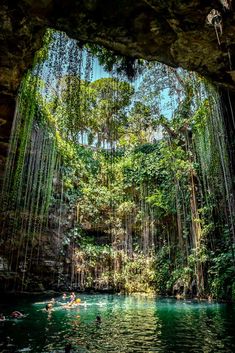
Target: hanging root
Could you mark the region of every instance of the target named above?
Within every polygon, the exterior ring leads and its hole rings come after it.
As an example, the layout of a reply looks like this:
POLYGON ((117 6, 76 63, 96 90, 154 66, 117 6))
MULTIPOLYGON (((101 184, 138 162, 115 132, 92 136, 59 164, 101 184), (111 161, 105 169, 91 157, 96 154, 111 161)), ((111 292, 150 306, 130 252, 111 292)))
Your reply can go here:
POLYGON ((223 32, 222 28, 222 24, 223 24, 222 20, 222 16, 220 12, 218 10, 212 9, 208 15, 207 18, 207 22, 208 24, 213 26, 214 27, 217 39, 219 45, 221 44, 220 39, 220 35, 221 37, 223 32))

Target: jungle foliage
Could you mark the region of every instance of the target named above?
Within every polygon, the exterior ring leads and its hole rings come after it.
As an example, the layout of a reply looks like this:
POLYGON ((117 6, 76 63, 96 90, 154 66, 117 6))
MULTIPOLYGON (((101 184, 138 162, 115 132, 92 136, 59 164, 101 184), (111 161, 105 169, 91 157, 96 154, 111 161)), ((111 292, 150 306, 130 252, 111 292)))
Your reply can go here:
MULTIPOLYGON (((85 145, 81 139, 77 143, 74 139, 66 140, 75 150, 73 158, 65 161, 63 178, 66 192, 76 205, 76 221, 83 230, 83 237, 94 232, 93 243, 82 245, 82 238, 78 241, 74 254, 75 270, 78 286, 82 289, 88 288, 121 290, 126 292, 143 291, 155 291, 160 294, 168 294, 210 296, 214 298, 231 298, 234 288, 234 267, 233 248, 231 244, 234 209, 229 209, 226 191, 228 181, 224 179, 224 169, 220 162, 227 159, 225 140, 217 141, 215 129, 223 130, 223 123, 214 117, 217 103, 216 92, 198 77, 180 70, 167 69, 158 64, 151 64, 143 78, 140 86, 136 91, 129 83, 112 79, 102 79, 89 83, 76 82, 76 76, 68 79, 73 82, 73 89, 78 84, 81 96, 86 97, 86 110, 81 105, 83 100, 73 99, 80 104, 79 110, 75 104, 74 111, 80 114, 77 118, 78 124, 72 129, 76 136, 85 132, 88 141, 85 145), (161 96, 165 91, 168 96, 168 105, 174 103, 171 116, 165 116, 163 111, 168 109, 161 106, 161 96), (98 234, 104 234, 106 245, 100 245, 98 234)), ((71 97, 63 97, 65 111, 69 111, 65 104, 71 104, 71 97)), ((55 115, 64 125, 68 124, 69 118, 61 119, 61 115, 55 115)), ((62 137, 66 127, 62 127, 60 133, 62 137)))
MULTIPOLYGON (((155 292, 162 295, 195 296, 228 299, 235 298, 234 241, 234 219, 235 213, 233 189, 227 150, 225 129, 219 107, 219 98, 214 88, 194 74, 178 69, 172 69, 157 63, 142 63, 145 68, 137 86, 120 76, 93 80, 76 72, 61 72, 49 83, 34 69, 25 80, 22 89, 23 101, 30 99, 31 108, 23 111, 29 117, 27 121, 41 127, 53 142, 55 166, 48 171, 47 184, 40 184, 42 190, 37 199, 38 203, 35 216, 41 201, 47 205, 48 217, 46 224, 48 233, 54 231, 55 218, 59 219, 59 225, 56 231, 59 239, 57 260, 60 264, 67 259, 59 273, 58 283, 65 281, 64 269, 69 272, 71 287, 82 290, 92 289, 131 292, 155 292), (32 83, 37 81, 37 90, 32 92, 32 83)), ((21 136, 15 180, 21 172, 25 150, 26 137, 21 136)), ((91 53, 86 52, 86 70, 91 70, 91 53)))

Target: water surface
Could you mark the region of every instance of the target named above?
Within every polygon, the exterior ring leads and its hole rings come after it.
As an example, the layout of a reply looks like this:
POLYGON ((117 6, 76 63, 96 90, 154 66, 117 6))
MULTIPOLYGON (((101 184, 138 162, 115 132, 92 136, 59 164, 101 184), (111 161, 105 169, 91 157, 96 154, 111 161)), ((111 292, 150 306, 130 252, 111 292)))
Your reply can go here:
POLYGON ((10 306, 9 299, 1 300, 0 309, 7 317, 6 321, 0 324, 0 336, 3 343, 9 336, 7 352, 15 352, 52 353, 64 352, 65 344, 69 342, 73 347, 73 352, 107 353, 105 352, 130 353, 136 352, 143 353, 182 353, 186 352, 199 353, 235 353, 235 308, 231 305, 214 303, 187 301, 179 301, 171 299, 161 299, 132 296, 104 295, 80 295, 82 305, 66 309, 61 297, 56 298, 56 303, 51 313, 46 312, 45 308, 48 298, 36 298, 12 299, 10 306), (28 315, 24 318, 16 320, 10 319, 9 315, 12 310, 19 310, 28 315), (101 316, 101 323, 96 323, 96 315, 101 316))

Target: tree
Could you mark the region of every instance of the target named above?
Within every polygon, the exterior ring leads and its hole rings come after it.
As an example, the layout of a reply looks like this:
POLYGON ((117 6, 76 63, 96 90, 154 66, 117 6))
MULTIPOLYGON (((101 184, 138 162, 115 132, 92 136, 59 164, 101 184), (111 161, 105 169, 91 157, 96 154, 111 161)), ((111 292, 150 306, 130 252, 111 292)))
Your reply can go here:
POLYGON ((124 81, 119 81, 113 78, 103 78, 91 83, 90 86, 92 88, 94 96, 94 105, 92 111, 92 130, 97 134, 98 144, 102 141, 107 141, 110 145, 111 148, 116 141, 117 141, 120 135, 119 133, 120 128, 126 124, 127 120, 127 116, 128 110, 134 90, 132 86, 128 83, 124 81))

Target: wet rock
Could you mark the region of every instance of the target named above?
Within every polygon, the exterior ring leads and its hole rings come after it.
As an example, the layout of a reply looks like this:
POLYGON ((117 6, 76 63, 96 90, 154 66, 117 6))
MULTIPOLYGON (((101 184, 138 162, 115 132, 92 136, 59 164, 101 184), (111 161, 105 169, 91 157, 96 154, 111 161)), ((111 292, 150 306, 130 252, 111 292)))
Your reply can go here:
POLYGON ((235 21, 232 9, 224 7, 221 1, 202 2, 197 0, 185 1, 174 1, 138 0, 134 2, 129 0, 120 1, 115 0, 111 2, 107 0, 85 1, 64 1, 57 2, 50 0, 40 2, 20 0, 16 2, 3 1, 4 5, 0 8, 0 52, 1 64, 0 78, 2 91, 15 93, 24 72, 32 63, 33 57, 36 49, 40 48, 42 41, 42 36, 47 26, 64 31, 70 36, 81 41, 98 43, 128 56, 144 58, 148 60, 157 60, 172 66, 181 66, 187 69, 194 70, 209 77, 214 81, 229 86, 235 87, 233 77, 227 72, 232 70, 229 64, 228 50, 233 61, 235 56, 235 21), (207 16, 213 9, 221 14, 222 32, 219 45, 213 24, 207 20, 207 16))

